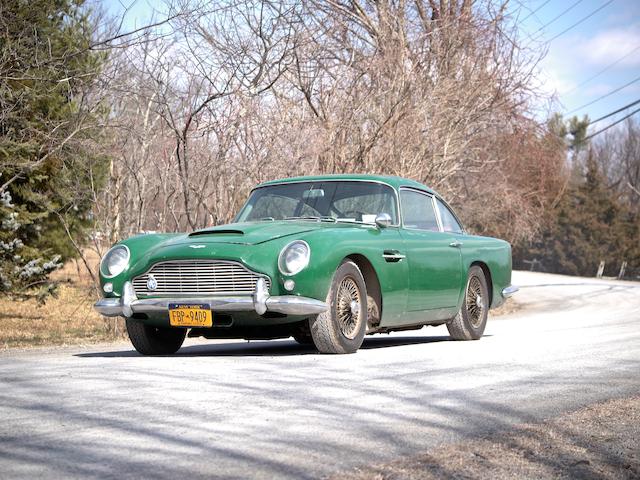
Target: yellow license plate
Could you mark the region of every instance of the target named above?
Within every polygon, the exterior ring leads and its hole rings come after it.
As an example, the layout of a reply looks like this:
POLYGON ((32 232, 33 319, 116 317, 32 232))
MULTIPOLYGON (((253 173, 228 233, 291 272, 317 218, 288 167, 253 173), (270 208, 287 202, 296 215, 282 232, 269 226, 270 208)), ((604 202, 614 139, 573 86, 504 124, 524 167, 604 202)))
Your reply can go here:
POLYGON ((186 327, 212 327, 212 312, 209 304, 173 304, 169 304, 169 317, 171 326, 186 327))

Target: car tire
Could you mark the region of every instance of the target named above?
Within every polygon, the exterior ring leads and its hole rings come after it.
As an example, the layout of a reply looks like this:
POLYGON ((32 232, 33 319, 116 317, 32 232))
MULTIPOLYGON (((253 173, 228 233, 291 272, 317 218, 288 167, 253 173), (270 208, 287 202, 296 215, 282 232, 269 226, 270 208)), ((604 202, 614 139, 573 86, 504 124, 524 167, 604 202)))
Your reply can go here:
POLYGON ((148 326, 138 320, 126 318, 126 328, 131 342, 136 350, 143 355, 169 355, 178 351, 183 344, 186 334, 186 329, 181 328, 159 327, 148 326))
POLYGON ((309 321, 311 335, 314 344, 320 353, 343 354, 356 352, 362 344, 366 332, 367 322, 367 298, 366 285, 361 272, 355 263, 351 261, 344 261, 338 268, 334 274, 326 301, 330 308, 309 321))
POLYGON ((292 334, 292 336, 297 343, 301 345, 314 345, 313 340, 311 335, 310 328, 308 320, 304 320, 301 324, 292 334))
POLYGON ((303 345, 314 345, 314 343, 310 333, 306 332, 307 333, 297 333, 293 335, 293 338, 298 344, 303 345))
POLYGON ((469 271, 465 289, 463 302, 459 312, 447 325, 448 330, 451 336, 455 340, 476 340, 482 337, 486 326, 490 301, 489 298, 487 282, 483 270, 478 266, 472 266, 469 271))

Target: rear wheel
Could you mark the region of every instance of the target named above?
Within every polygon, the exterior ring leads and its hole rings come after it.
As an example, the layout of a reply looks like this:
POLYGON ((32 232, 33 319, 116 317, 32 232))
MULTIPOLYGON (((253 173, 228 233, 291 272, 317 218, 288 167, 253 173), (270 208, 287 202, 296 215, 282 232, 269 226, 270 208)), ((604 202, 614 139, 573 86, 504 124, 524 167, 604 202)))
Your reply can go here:
POLYGON ((357 265, 351 261, 345 261, 339 266, 334 275, 327 299, 329 309, 310 321, 311 336, 316 347, 320 352, 337 354, 356 352, 363 342, 367 324, 367 297, 365 281, 357 265))
POLYGON ((181 328, 157 327, 149 326, 139 321, 127 318, 126 325, 128 335, 135 349, 140 353, 144 355, 168 355, 177 352, 182 345, 184 341, 186 333, 186 329, 181 328))
POLYGON ((448 330, 452 338, 456 340, 477 340, 483 335, 486 325, 489 307, 489 299, 487 282, 483 270, 477 266, 472 266, 469 271, 465 291, 465 296, 460 310, 454 319, 450 321, 447 325, 448 330))

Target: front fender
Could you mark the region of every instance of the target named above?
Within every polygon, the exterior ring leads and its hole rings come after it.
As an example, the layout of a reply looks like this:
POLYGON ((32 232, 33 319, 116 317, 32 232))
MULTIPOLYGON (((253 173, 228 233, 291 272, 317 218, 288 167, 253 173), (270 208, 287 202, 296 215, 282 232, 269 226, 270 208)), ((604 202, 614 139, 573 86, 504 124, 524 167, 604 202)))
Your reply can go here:
POLYGON ((335 232, 325 232, 321 231, 311 232, 300 239, 307 241, 312 251, 309 265, 306 269, 294 276, 284 276, 279 273, 279 282, 281 286, 288 277, 296 281, 295 294, 325 300, 329 290, 334 273, 340 264, 346 257, 357 255, 366 258, 373 268, 380 284, 384 308, 383 315, 387 317, 400 314, 405 308, 408 285, 408 266, 406 261, 391 263, 386 262, 383 256, 384 249, 394 249, 402 251, 402 242, 397 228, 390 227, 382 230, 372 226, 364 225, 345 231, 335 232))
POLYGON ((130 237, 113 245, 111 248, 117 245, 124 245, 128 247, 130 254, 130 259, 128 265, 121 273, 114 277, 105 278, 100 271, 100 282, 102 287, 108 282, 113 284, 113 292, 105 294, 106 297, 118 297, 122 291, 123 286, 126 281, 130 279, 131 273, 135 271, 140 262, 144 262, 146 258, 150 253, 161 247, 168 241, 178 236, 185 236, 181 233, 166 233, 162 234, 142 234, 130 237))

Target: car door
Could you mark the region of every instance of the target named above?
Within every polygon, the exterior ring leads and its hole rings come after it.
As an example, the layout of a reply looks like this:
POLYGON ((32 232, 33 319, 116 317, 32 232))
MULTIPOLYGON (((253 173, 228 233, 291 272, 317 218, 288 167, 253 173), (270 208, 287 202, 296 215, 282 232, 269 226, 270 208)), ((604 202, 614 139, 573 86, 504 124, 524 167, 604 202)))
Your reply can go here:
POLYGON ((462 259, 458 241, 453 232, 444 232, 437 213, 435 200, 432 195, 422 191, 408 188, 401 188, 400 194, 403 222, 401 231, 408 263, 409 277, 409 289, 407 301, 407 312, 427 311, 426 321, 450 317, 456 313, 461 281, 462 259))

